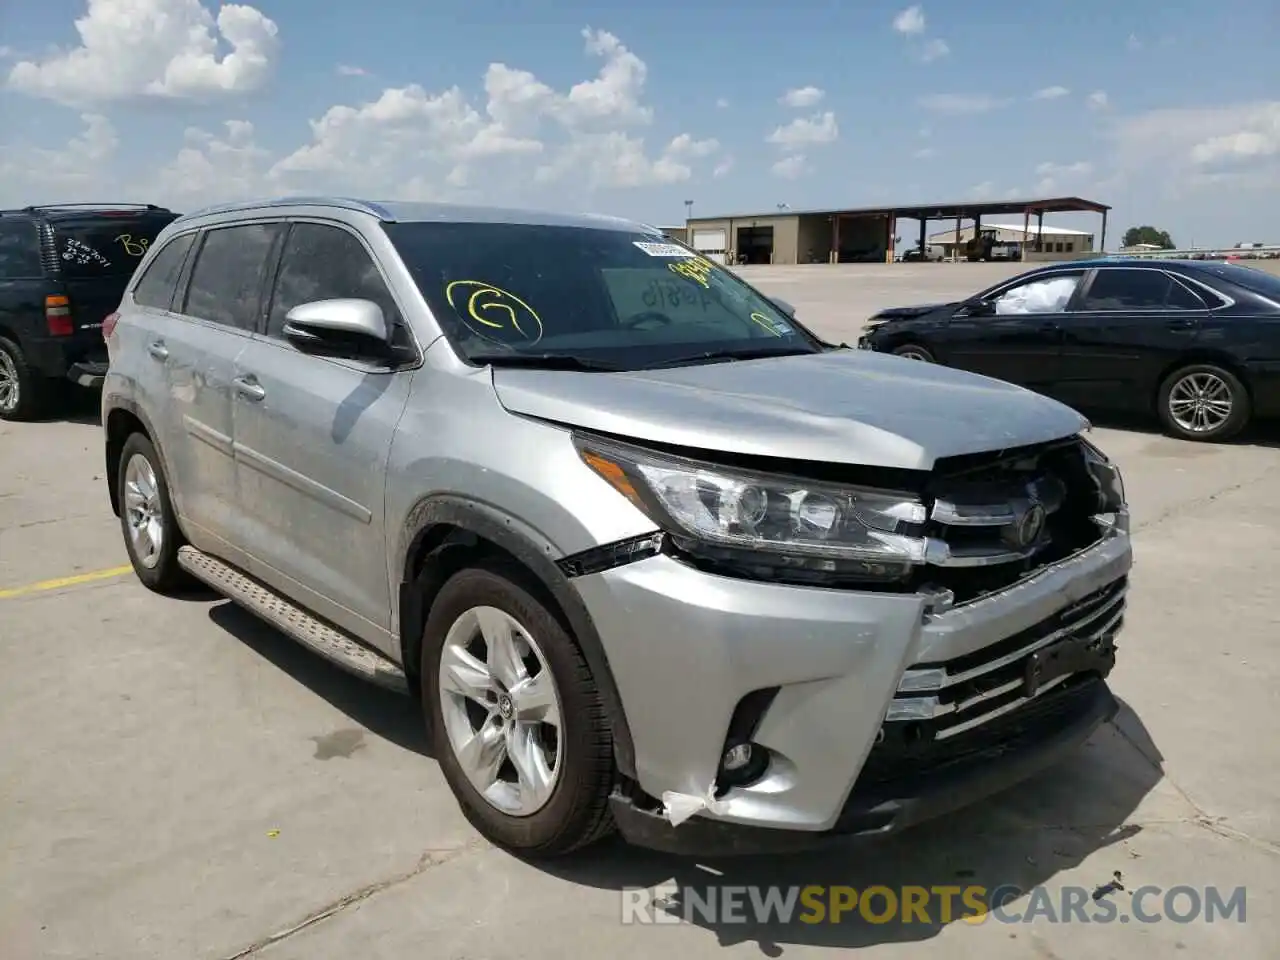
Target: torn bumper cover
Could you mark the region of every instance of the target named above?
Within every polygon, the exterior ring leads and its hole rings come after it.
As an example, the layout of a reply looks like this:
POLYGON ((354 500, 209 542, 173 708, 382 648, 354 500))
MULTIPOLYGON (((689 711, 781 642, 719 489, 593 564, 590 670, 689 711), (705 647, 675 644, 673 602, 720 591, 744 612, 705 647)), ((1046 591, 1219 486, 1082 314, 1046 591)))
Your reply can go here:
POLYGON ((624 837, 638 845, 689 854, 768 852, 828 844, 836 838, 886 834, 973 803, 1050 766, 1088 738, 1117 708, 1105 682, 1114 661, 1114 639, 1122 623, 1132 553, 1127 531, 1118 527, 1093 545, 1004 590, 950 609, 928 610, 925 595, 846 591, 743 581, 707 574, 662 554, 574 579, 602 638, 634 742, 636 779, 613 797, 614 816, 624 837), (756 761, 768 761, 734 784, 726 766, 744 706, 762 693, 750 714, 746 737, 756 761))
POLYGON ((767 829, 710 818, 724 805, 711 796, 666 795, 665 810, 645 809, 618 793, 611 798, 613 814, 621 835, 631 844, 673 854, 705 857, 800 852, 893 834, 916 824, 963 809, 1014 786, 1069 757, 1104 723, 1114 718, 1119 706, 1103 680, 1094 680, 1046 695, 1042 704, 988 734, 995 735, 967 755, 890 780, 857 785, 831 828, 821 831, 767 829))

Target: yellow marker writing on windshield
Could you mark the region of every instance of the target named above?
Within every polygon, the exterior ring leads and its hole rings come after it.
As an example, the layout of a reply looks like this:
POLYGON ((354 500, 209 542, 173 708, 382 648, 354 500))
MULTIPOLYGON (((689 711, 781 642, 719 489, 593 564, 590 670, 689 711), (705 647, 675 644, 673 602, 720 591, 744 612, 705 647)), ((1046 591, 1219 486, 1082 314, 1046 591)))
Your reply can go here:
POLYGON ((700 284, 703 288, 709 288, 709 278, 714 265, 706 259, 695 257, 681 260, 668 265, 669 270, 688 279, 700 284))
POLYGON ((775 336, 781 337, 783 334, 778 328, 775 322, 764 314, 757 312, 752 312, 750 315, 751 319, 770 333, 775 336))
POLYGON ((140 258, 146 254, 149 242, 146 238, 139 240, 134 240, 131 234, 122 234, 115 238, 116 242, 120 243, 128 255, 140 258))
POLYGON ((522 300, 509 292, 485 282, 470 280, 455 280, 448 284, 445 291, 446 300, 472 332, 485 339, 506 342, 493 334, 500 332, 513 332, 519 336, 510 339, 522 339, 529 343, 536 343, 543 335, 543 324, 537 312, 522 300))

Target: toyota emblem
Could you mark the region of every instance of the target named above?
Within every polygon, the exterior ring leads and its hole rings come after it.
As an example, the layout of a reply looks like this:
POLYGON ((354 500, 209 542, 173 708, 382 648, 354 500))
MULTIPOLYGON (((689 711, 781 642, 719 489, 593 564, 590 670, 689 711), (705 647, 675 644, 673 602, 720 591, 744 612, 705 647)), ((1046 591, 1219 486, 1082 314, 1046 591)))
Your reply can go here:
POLYGON ((1018 546, 1024 548, 1031 546, 1039 540, 1043 532, 1046 520, 1046 511, 1041 503, 1033 503, 1020 518, 1015 529, 1015 535, 1018 546))

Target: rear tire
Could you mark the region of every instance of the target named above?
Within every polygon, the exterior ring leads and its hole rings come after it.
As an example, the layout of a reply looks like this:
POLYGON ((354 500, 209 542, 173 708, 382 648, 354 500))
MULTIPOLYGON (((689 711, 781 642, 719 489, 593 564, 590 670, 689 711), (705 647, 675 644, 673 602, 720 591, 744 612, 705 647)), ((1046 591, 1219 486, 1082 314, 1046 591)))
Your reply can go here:
POLYGON ((1248 392, 1241 380, 1228 369, 1214 364, 1198 363, 1180 368, 1169 375, 1161 385, 1157 397, 1157 413, 1167 433, 1181 439, 1202 442, 1221 442, 1232 438, 1247 426, 1251 416, 1251 404, 1248 392))
POLYGON ((122 533, 128 555, 138 579, 150 590, 163 594, 175 593, 191 580, 178 564, 177 554, 183 540, 158 455, 151 441, 143 433, 134 433, 124 442, 118 466, 118 492, 122 533))
POLYGON ((915 360, 932 363, 936 362, 934 355, 925 347, 917 343, 904 343, 893 348, 890 352, 895 355, 915 360))
POLYGON ((611 734, 594 678, 578 646, 557 617, 523 583, 522 571, 502 567, 462 569, 445 583, 432 604, 424 630, 421 667, 422 701, 439 764, 468 821, 489 841, 516 854, 548 858, 567 854, 607 836, 614 828, 607 801, 616 778, 611 734))
POLYGON ((37 420, 46 415, 51 408, 51 393, 48 380, 29 366, 18 344, 7 338, 0 338, 0 420, 18 422, 37 420))

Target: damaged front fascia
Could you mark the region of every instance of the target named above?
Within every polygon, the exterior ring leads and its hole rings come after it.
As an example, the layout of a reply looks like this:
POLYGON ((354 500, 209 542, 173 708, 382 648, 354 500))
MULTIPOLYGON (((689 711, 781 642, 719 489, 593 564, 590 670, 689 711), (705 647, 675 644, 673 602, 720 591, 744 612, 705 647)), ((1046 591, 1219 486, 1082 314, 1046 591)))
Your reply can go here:
POLYGON ((602 572, 658 555, 664 551, 666 544, 666 535, 659 531, 591 548, 555 561, 561 571, 571 579, 602 572))

